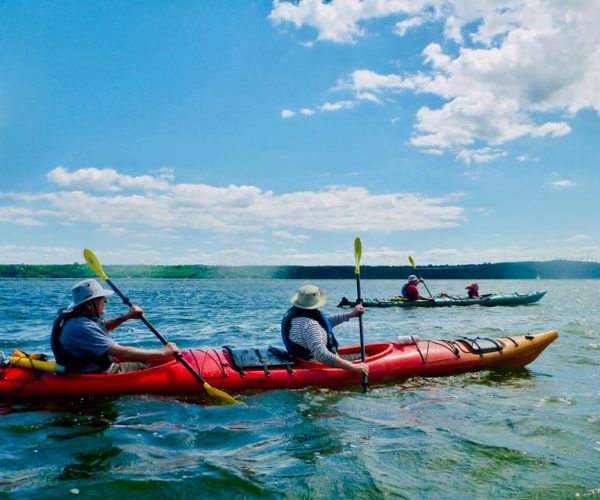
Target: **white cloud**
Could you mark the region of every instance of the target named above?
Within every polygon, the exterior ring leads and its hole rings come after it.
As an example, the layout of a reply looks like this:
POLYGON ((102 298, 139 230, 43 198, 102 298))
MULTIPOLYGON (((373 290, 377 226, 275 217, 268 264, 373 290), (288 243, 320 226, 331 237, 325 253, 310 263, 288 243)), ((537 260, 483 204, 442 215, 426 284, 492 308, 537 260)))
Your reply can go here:
POLYGON ((319 107, 319 110, 324 111, 338 111, 344 109, 350 109, 354 107, 354 103, 351 101, 340 101, 332 103, 327 102, 319 107))
POLYGON ((300 242, 305 242, 310 239, 307 235, 301 234, 294 234, 288 231, 275 231, 271 234, 274 236, 278 238, 300 242))
POLYGON ((585 241, 589 239, 589 235, 585 234, 575 234, 565 239, 566 242, 576 242, 585 241))
MULTIPOLYGON (((92 223, 114 231, 131 225, 158 228, 183 228, 207 230, 219 233, 273 230, 352 231, 374 231, 385 232, 458 226, 465 220, 463 209, 454 203, 458 196, 428 197, 415 193, 372 194, 362 187, 334 186, 318 191, 306 191, 277 194, 271 191, 264 191, 255 186, 237 186, 217 187, 204 184, 173 184, 161 192, 150 190, 142 194, 108 193, 104 195, 78 190, 41 193, 0 193, 0 198, 10 199, 13 205, 0 207, 1 220, 19 224, 31 224, 35 215, 35 223, 92 223), (21 214, 21 220, 13 215, 21 214)), ((72 174, 77 179, 78 170, 72 174)))
POLYGON ((551 184, 554 189, 559 190, 568 189, 572 188, 576 186, 576 183, 570 180, 566 179, 558 179, 560 180, 553 181, 551 184))
POLYGON ((42 224, 35 210, 25 207, 20 207, 10 206, 0 206, 0 222, 8 223, 25 226, 38 226, 42 224))
POLYGON ((48 264, 65 263, 82 262, 82 248, 64 247, 57 247, 29 245, 0 245, 0 263, 5 264, 48 264))
POLYGON ((479 149, 463 149, 457 152, 456 156, 466 164, 469 165, 472 163, 485 163, 493 161, 501 157, 506 156, 506 152, 501 150, 486 147, 479 149))
MULTIPOLYGON (((274 265, 349 265, 347 249, 322 252, 301 252, 294 249, 280 250, 273 252, 236 247, 218 251, 208 251, 204 248, 191 248, 183 253, 165 251, 164 255, 154 247, 131 245, 124 248, 112 248, 94 249, 101 254, 103 264, 157 264, 168 265, 185 264, 228 265, 254 265, 258 262, 274 265)), ((436 248, 417 250, 411 248, 403 249, 370 246, 363 251, 362 265, 408 265, 407 255, 412 255, 420 268, 430 264, 435 265, 451 265, 487 262, 511 262, 529 260, 537 261, 563 258, 587 260, 591 259, 600 260, 600 247, 595 245, 575 246, 582 238, 577 238, 569 241, 568 251, 564 247, 545 245, 539 248, 527 248, 516 246, 485 248, 436 248)), ((29 264, 84 263, 81 248, 26 245, 0 245, 0 264, 29 264)))
POLYGON ((501 247, 471 248, 441 248, 424 250, 418 253, 414 252, 415 258, 424 265, 430 264, 449 265, 489 262, 510 262, 551 260, 563 258, 576 259, 600 259, 600 246, 584 246, 578 247, 571 241, 567 251, 563 246, 553 246, 547 245, 537 248, 529 248, 512 245, 501 247))
POLYGON ((425 18, 421 16, 416 16, 397 22, 395 26, 395 31, 399 36, 403 36, 410 30, 420 26, 426 22, 425 18))
POLYGON ((351 76, 351 80, 349 84, 342 84, 341 87, 348 86, 358 93, 368 91, 381 92, 385 90, 392 90, 411 89, 415 88, 414 82, 408 78, 408 80, 398 75, 391 74, 387 75, 382 75, 367 69, 360 69, 352 72, 351 76))
MULTIPOLYGON (((339 111, 345 109, 350 109, 354 107, 354 102, 346 100, 344 101, 339 101, 331 103, 327 102, 317 108, 318 112, 332 112, 339 111)), ((299 113, 305 116, 312 116, 317 112, 311 108, 302 108, 299 113)), ((290 118, 295 116, 296 112, 287 109, 283 110, 281 114, 282 118, 290 118)))
POLYGON ((297 28, 308 26, 318 30, 317 39, 341 43, 356 42, 365 32, 364 22, 393 15, 400 18, 395 28, 399 36, 433 21, 445 23, 444 37, 461 44, 460 51, 453 53, 445 51, 440 43, 431 43, 423 49, 424 70, 405 74, 383 74, 365 67, 351 73, 348 82, 337 86, 337 90, 350 90, 356 99, 383 103, 382 95, 404 91, 432 95, 442 100, 438 106, 424 106, 416 113, 415 132, 410 142, 419 148, 461 152, 459 156, 472 161, 489 161, 489 156, 465 153, 468 148, 480 151, 486 146, 496 147, 522 137, 560 137, 570 133, 569 117, 585 108, 600 112, 600 32, 600 9, 596 0, 565 2, 561 0, 448 0, 444 1, 360 0, 302 0, 295 3, 276 1, 270 17, 276 24, 291 23, 297 28))
POLYGON ((159 190, 165 190, 168 186, 168 181, 172 179, 172 174, 163 173, 158 177, 153 177, 148 175, 138 176, 132 176, 120 174, 115 170, 110 168, 99 169, 94 167, 78 169, 72 172, 65 167, 59 166, 50 171, 47 175, 48 180, 62 187, 88 189, 100 191, 120 191, 126 189, 159 190))
POLYGON ((385 17, 391 15, 411 14, 418 13, 425 6, 434 6, 442 1, 412 0, 335 0, 328 1, 314 0, 302 0, 293 3, 285 1, 275 0, 273 10, 269 17, 277 25, 288 23, 292 24, 297 28, 308 26, 315 28, 318 32, 317 40, 339 43, 353 43, 366 32, 361 25, 364 21, 385 17))

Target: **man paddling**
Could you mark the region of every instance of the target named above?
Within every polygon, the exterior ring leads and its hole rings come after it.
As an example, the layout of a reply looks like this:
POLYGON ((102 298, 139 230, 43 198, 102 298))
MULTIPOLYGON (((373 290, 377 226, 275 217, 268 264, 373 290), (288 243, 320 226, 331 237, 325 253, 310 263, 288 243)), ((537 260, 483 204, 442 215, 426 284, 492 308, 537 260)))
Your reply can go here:
POLYGON ((141 318, 144 312, 140 307, 133 305, 125 314, 104 320, 105 305, 109 296, 113 295, 113 291, 105 289, 94 279, 86 279, 74 285, 72 289, 72 303, 65 309, 61 309, 53 325, 51 344, 57 363, 65 366, 68 371, 87 373, 120 373, 144 369, 148 358, 171 355, 179 351, 175 343, 167 343, 162 349, 144 349, 120 345, 107 334, 128 320, 141 318), (114 362, 116 358, 125 361, 114 362))
POLYGON ((403 285, 401 292, 402 297, 406 299, 414 301, 419 300, 433 300, 433 298, 421 296, 418 289, 418 284, 423 282, 423 278, 419 278, 415 275, 409 275, 407 283, 403 285))
POLYGON ((472 299, 476 298, 480 298, 479 289, 479 287, 477 283, 472 283, 466 287, 465 288, 467 291, 468 298, 472 299))
POLYGON ((362 315, 366 309, 360 304, 355 306, 353 310, 347 313, 337 314, 327 316, 318 309, 326 303, 327 297, 325 291, 313 285, 304 285, 289 299, 292 306, 285 315, 282 321, 282 338, 287 350, 292 356, 311 361, 318 361, 328 365, 363 374, 368 375, 369 368, 366 363, 352 363, 351 360, 361 360, 361 352, 340 356, 337 352, 338 343, 333 334, 333 328, 341 323, 362 315))

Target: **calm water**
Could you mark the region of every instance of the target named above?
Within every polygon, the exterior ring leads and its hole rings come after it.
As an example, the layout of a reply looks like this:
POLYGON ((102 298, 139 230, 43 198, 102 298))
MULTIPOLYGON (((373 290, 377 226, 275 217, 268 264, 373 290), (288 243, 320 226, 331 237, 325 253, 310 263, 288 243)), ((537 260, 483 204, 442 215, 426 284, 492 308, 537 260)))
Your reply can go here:
MULTIPOLYGON (((527 369, 513 374, 478 373, 439 379, 410 379, 401 384, 375 387, 367 395, 357 389, 339 390, 316 389, 235 394, 245 405, 217 406, 204 396, 168 397, 135 396, 64 401, 0 401, 0 498, 114 497, 147 498, 559 498, 600 496, 600 319, 598 313, 600 281, 480 281, 481 292, 549 290, 540 303, 528 306, 488 308, 477 307, 405 310, 399 309, 369 309, 364 319, 366 341, 386 340, 400 334, 416 333, 423 338, 453 338, 459 336, 501 336, 559 329, 562 336, 527 369)), ((303 283, 290 280, 185 281, 181 280, 119 280, 118 286, 146 310, 147 317, 165 336, 183 348, 229 345, 246 346, 279 345, 279 320, 287 308, 289 295, 303 283)), ((0 349, 7 353, 16 347, 31 352, 49 352, 49 328, 56 309, 68 303, 71 280, 0 280, 0 349)), ((114 333, 118 341, 136 346, 155 347, 158 341, 139 323, 130 322, 114 333)), ((329 291, 328 311, 333 311, 341 296, 355 297, 355 282, 350 280, 315 282, 329 291)), ((387 297, 398 293, 399 282, 362 280, 363 297, 387 297)), ((342 324, 335 330, 342 344, 358 343, 358 321, 342 324)), ((427 281, 431 291, 459 294, 467 283, 452 281, 427 281)), ((108 315, 124 310, 115 298, 108 305, 108 315)))

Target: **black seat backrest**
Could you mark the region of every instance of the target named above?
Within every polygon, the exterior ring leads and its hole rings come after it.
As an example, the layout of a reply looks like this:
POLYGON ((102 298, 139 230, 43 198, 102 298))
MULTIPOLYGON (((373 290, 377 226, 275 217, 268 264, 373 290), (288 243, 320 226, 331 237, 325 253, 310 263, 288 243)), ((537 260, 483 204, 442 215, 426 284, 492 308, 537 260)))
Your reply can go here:
POLYGON ((268 368, 285 367, 291 375, 292 373, 291 367, 294 365, 294 358, 284 350, 277 347, 271 346, 267 348, 237 348, 229 346, 223 346, 229 355, 234 368, 244 376, 246 369, 261 368, 265 371, 266 376, 270 376, 268 368))

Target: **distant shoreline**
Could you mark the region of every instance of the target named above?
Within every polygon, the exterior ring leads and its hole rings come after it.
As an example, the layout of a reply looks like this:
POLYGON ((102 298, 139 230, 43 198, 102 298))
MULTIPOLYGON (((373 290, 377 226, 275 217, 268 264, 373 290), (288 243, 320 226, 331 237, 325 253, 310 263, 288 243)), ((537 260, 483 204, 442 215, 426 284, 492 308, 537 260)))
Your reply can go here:
MULTIPOLYGON (((156 265, 108 265, 103 267, 111 278, 167 278, 190 279, 231 279, 242 278, 265 279, 350 279, 354 277, 354 266, 227 266, 181 265, 170 266, 156 265)), ((426 265, 418 267, 420 274, 427 279, 459 279, 463 280, 504 279, 600 279, 600 263, 563 260, 533 261, 460 265, 426 265)), ((20 264, 0 265, 0 278, 86 278, 95 276, 87 265, 78 263, 61 265, 32 265, 20 264)), ((411 266, 361 266, 361 277, 365 279, 390 279, 405 280, 408 275, 415 272, 411 266)))

